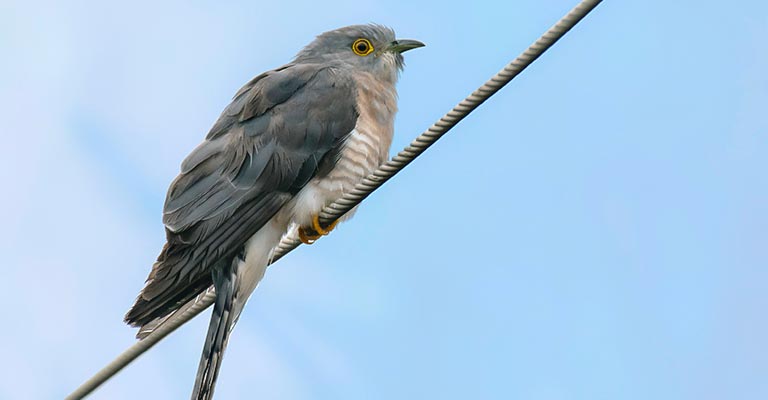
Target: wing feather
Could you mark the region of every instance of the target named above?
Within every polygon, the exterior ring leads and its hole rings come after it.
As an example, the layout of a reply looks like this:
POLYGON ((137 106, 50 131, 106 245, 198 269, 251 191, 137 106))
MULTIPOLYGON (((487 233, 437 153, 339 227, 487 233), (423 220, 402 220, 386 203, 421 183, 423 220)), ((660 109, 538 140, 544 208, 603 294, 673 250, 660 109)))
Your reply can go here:
POLYGON ((323 172, 322 165, 336 157, 345 138, 354 128, 357 118, 353 82, 327 66, 303 64, 289 65, 257 76, 242 88, 211 129, 205 140, 182 162, 180 174, 171 185, 167 195, 163 217, 167 235, 167 242, 151 271, 146 283, 135 304, 125 317, 131 325, 143 325, 166 315, 185 304, 210 286, 212 268, 220 263, 228 262, 240 251, 247 240, 254 234, 314 176, 323 172))

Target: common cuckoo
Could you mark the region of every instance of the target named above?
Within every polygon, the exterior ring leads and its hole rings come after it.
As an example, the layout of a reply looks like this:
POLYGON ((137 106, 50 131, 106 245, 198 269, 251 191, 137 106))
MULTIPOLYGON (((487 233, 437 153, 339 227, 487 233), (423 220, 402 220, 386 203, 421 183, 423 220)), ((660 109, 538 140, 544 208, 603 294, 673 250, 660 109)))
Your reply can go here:
POLYGON ((298 53, 292 62, 257 76, 240 89, 215 123, 202 143, 182 162, 180 173, 171 184, 165 202, 163 216, 167 240, 136 301, 125 317, 126 323, 141 328, 138 336, 142 338, 166 322, 172 314, 189 306, 213 284, 216 299, 192 395, 192 399, 211 399, 230 332, 250 295, 264 275, 271 252, 291 226, 298 226, 298 237, 305 243, 311 243, 335 227, 319 225, 318 215, 323 208, 340 197, 387 159, 393 133, 393 124, 397 106, 395 85, 403 65, 402 53, 424 45, 416 40, 397 40, 392 29, 377 25, 356 25, 323 33, 298 53))

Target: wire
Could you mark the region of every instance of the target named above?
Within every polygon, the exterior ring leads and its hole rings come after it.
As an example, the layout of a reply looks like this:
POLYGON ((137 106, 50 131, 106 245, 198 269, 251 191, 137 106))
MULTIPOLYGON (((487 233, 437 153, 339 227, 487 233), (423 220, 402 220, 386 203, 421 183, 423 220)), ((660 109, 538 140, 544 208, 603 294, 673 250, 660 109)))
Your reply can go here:
MULTIPOLYGON (((427 149, 464 118, 513 79, 563 36, 599 4, 603 0, 584 0, 575 7, 516 58, 415 139, 412 143, 358 184, 341 198, 323 209, 319 219, 325 227, 356 206, 427 149)), ((199 314, 214 302, 215 294, 212 287, 197 297, 191 306, 173 315, 150 335, 131 346, 110 363, 85 382, 65 399, 69 400, 82 399, 114 375, 173 331, 199 314)), ((287 235, 273 252, 272 264, 302 243, 293 235, 287 235)))

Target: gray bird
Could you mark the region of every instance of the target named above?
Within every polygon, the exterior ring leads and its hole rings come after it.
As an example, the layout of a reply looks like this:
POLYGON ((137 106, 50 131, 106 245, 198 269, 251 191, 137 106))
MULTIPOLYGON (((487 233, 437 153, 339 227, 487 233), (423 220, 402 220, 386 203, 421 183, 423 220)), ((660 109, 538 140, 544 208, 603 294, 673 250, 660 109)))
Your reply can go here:
POLYGON ((394 117, 397 109, 395 84, 403 67, 402 52, 425 45, 415 40, 396 40, 393 30, 379 25, 355 25, 323 33, 297 54, 291 63, 257 76, 240 89, 215 123, 205 139, 181 164, 181 172, 170 186, 164 206, 163 219, 167 240, 136 301, 124 318, 127 323, 140 329, 140 338, 161 326, 172 314, 190 306, 213 284, 216 298, 192 395, 193 399, 211 399, 229 335, 250 295, 264 275, 271 252, 291 226, 298 226, 298 238, 309 245, 335 227, 319 225, 318 216, 323 207, 335 201, 387 159, 392 138, 394 117))

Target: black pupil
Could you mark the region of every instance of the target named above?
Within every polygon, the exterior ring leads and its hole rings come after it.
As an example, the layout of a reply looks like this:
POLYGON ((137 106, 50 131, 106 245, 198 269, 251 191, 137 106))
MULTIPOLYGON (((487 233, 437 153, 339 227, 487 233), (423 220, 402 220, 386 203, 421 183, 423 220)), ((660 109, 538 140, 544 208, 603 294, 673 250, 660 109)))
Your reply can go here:
POLYGON ((364 42, 360 42, 359 44, 358 42, 357 48, 358 52, 365 53, 368 47, 366 43, 364 42))

